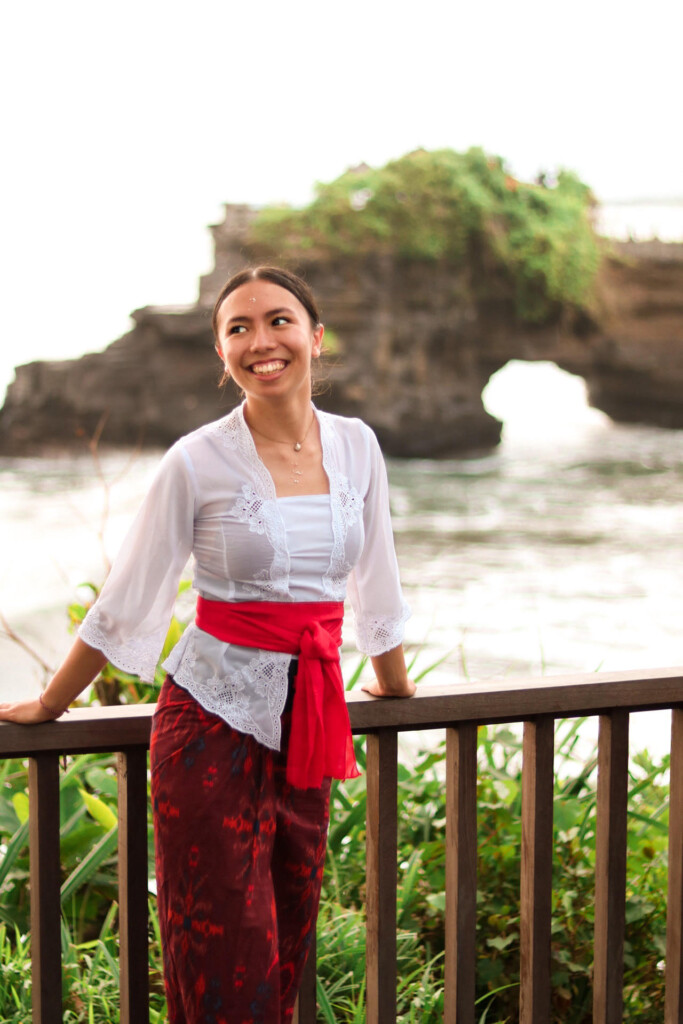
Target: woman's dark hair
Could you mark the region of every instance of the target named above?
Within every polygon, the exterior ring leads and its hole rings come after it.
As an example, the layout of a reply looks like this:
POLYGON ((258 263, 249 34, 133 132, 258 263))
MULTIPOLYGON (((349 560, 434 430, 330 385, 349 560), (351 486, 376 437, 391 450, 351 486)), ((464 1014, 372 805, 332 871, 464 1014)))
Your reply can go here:
POLYGON ((269 266, 260 266, 253 268, 246 268, 231 277, 222 288, 215 303, 212 318, 212 324, 214 336, 218 344, 218 316, 221 305, 230 294, 238 288, 247 283, 254 280, 265 280, 285 289, 295 296, 308 313, 314 331, 320 325, 320 317, 316 302, 308 285, 303 279, 291 272, 281 268, 269 266))

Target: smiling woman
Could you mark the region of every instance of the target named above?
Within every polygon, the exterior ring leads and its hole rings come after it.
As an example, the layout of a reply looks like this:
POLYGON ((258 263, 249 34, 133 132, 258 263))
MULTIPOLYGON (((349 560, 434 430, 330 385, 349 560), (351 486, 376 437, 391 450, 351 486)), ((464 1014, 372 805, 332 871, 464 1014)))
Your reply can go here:
POLYGON ((354 608, 360 649, 371 657, 376 677, 366 688, 375 697, 413 695, 401 646, 407 610, 402 598, 389 515, 386 473, 376 438, 363 422, 320 413, 311 403, 311 361, 319 355, 324 330, 306 283, 276 267, 245 271, 226 284, 213 310, 217 352, 245 397, 241 408, 179 440, 166 455, 99 597, 82 624, 77 642, 39 700, 0 705, 0 718, 27 723, 58 717, 108 660, 128 672, 151 680, 164 641, 180 576, 190 554, 194 556, 194 586, 198 594, 196 618, 164 664, 167 675, 153 721, 151 759, 158 899, 170 1024, 197 1024, 208 1019, 209 1005, 230 1021, 290 1021, 316 915, 326 840, 330 779, 357 776, 339 663, 344 600, 347 593, 354 608), (201 917, 189 946, 186 924, 188 903, 201 917))
POLYGON ((310 302, 310 311, 287 289, 273 282, 271 272, 270 278, 258 277, 237 287, 217 302, 216 322, 216 347, 224 362, 225 370, 246 395, 245 418, 253 437, 256 449, 273 478, 278 496, 285 497, 300 493, 304 487, 308 494, 329 494, 329 482, 323 464, 319 429, 314 429, 315 415, 311 405, 311 360, 320 355, 324 326, 315 319, 314 304, 310 302))

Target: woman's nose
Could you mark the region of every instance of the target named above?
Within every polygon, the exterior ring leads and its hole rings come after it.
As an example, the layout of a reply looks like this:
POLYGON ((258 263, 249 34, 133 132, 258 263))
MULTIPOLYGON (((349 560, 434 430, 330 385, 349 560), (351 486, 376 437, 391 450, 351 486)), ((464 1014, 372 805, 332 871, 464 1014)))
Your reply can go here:
POLYGON ((270 348, 272 348, 274 344, 274 340, 272 337, 267 325, 262 324, 257 325, 253 333, 251 346, 252 350, 260 350, 270 348))

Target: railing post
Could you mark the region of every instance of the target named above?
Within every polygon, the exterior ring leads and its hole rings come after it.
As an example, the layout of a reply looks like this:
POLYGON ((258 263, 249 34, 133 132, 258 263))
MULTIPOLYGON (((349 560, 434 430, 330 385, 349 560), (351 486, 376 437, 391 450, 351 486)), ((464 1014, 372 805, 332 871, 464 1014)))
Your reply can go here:
POLYGON ((522 828, 520 918, 520 1024, 546 1024, 550 1020, 551 992, 550 984, 552 871, 554 722, 552 718, 546 716, 524 722, 522 786, 522 828))
POLYGON ((60 890, 60 849, 59 844, 60 810, 58 754, 50 752, 37 754, 29 759, 29 842, 30 856, 32 991, 33 1024, 61 1024, 62 1016, 61 911, 60 890))
POLYGON ((314 928, 309 951, 303 973, 298 996, 295 1006, 292 1024, 316 1024, 317 1008, 317 996, 316 963, 317 959, 316 942, 316 932, 314 928))
POLYGON ((397 977, 396 957, 397 859, 397 732, 390 729, 367 734, 367 945, 366 949, 367 969, 367 1024, 395 1024, 397 977))
POLYGON ((623 1024, 623 963, 625 916, 629 717, 626 711, 614 711, 600 717, 599 729, 596 840, 594 971, 593 1024, 623 1024))
POLYGON ((147 748, 134 747, 117 755, 119 810, 119 925, 120 947, 120 1024, 149 1024, 148 880, 147 827, 148 816, 147 793, 147 748))
POLYGON ((452 1024, 475 1024, 477 836, 477 725, 469 722, 447 729, 446 826, 446 910, 445 933, 445 993, 444 1020, 452 1024))
POLYGON ((675 708, 672 712, 669 821, 668 892, 667 914, 665 1024, 683 1024, 683 808, 683 709, 675 708))

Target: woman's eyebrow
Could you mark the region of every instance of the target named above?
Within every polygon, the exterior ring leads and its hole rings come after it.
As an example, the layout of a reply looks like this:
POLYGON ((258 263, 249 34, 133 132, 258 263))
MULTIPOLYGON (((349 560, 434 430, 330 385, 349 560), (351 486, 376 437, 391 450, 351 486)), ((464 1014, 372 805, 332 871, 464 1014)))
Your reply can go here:
POLYGON ((265 314, 266 317, 270 317, 285 313, 290 315, 294 315, 293 310, 288 307, 278 307, 278 308, 268 311, 265 314))
MULTIPOLYGON (((293 310, 288 307, 279 307, 272 310, 266 311, 264 315, 266 318, 275 316, 281 314, 286 313, 290 315, 294 315, 293 310)), ((239 321, 242 322, 251 322, 253 318, 247 314, 236 314, 227 321, 228 325, 239 321)))

